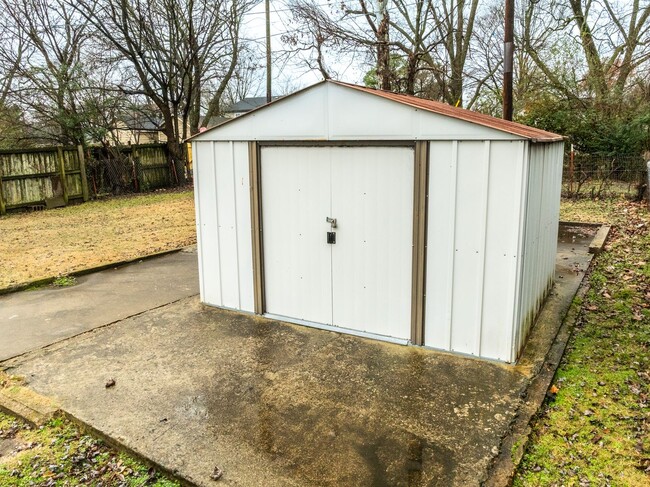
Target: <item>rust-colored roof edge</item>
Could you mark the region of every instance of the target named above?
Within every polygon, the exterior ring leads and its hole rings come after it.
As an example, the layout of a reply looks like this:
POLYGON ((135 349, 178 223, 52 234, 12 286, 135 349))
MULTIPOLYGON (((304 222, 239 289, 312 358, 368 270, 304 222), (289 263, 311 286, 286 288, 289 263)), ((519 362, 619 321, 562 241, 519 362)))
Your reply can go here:
POLYGON ((405 95, 334 80, 328 80, 328 82, 360 91, 419 109, 473 123, 524 138, 534 143, 543 143, 564 141, 564 136, 519 123, 493 117, 489 115, 453 106, 437 101, 419 98, 411 95, 405 95))

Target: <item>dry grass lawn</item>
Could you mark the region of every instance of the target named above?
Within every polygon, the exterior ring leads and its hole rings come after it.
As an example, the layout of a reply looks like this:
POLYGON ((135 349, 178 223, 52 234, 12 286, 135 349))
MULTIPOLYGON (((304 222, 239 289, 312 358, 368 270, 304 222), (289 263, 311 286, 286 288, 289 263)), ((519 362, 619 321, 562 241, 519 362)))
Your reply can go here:
POLYGON ((158 252, 190 245, 196 242, 193 191, 187 190, 178 192, 161 192, 143 195, 116 197, 49 211, 10 214, 0 218, 0 289, 40 279, 64 275, 83 269, 139 257, 158 252))

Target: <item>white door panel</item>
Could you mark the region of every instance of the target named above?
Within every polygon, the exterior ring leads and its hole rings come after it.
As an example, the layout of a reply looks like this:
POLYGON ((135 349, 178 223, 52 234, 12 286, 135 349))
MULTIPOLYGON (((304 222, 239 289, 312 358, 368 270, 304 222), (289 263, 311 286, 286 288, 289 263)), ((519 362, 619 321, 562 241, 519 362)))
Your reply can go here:
POLYGON ((333 323, 338 326, 376 334, 406 339, 410 338, 412 250, 414 155, 413 149, 393 147, 361 147, 357 148, 332 148, 332 216, 337 218, 337 243, 332 246, 333 272, 333 323))
POLYGON ((409 148, 383 147, 271 147, 262 149, 261 160, 266 313, 401 339, 410 339, 414 151, 409 148), (336 231, 336 244, 327 244, 327 231, 336 231), (337 228, 331 229, 325 217, 337 218, 337 228))
POLYGON ((330 211, 330 168, 329 151, 305 147, 271 147, 262 149, 261 156, 262 190, 262 214, 266 312, 302 320, 328 324, 332 323, 331 269, 331 246, 326 243, 326 233, 329 226, 324 220, 330 211))

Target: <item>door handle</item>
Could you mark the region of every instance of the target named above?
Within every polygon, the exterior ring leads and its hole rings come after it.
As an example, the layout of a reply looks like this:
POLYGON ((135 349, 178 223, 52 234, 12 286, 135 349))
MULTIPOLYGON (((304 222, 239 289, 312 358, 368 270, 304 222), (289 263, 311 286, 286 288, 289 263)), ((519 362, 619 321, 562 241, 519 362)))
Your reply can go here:
POLYGON ((326 217, 326 222, 331 224, 331 227, 332 229, 337 228, 337 220, 336 218, 326 217))

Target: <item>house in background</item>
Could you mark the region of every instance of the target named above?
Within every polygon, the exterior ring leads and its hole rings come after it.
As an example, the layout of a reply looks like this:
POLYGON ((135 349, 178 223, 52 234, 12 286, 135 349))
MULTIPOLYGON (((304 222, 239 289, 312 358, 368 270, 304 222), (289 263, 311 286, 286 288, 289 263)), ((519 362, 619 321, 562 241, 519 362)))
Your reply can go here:
POLYGON ((110 139, 121 145, 137 145, 163 143, 167 142, 167 138, 163 130, 164 125, 162 119, 159 115, 142 111, 135 111, 135 112, 120 116, 116 121, 114 127, 111 131, 110 139))
MULTIPOLYGON (((209 118, 205 127, 208 128, 208 129, 214 127, 223 123, 231 119, 224 116, 214 116, 209 118)), ((205 117, 201 115, 199 124, 201 128, 202 127, 204 126, 205 117)))
MULTIPOLYGON (((235 103, 224 111, 224 116, 227 118, 235 118, 241 115, 250 111, 261 107, 267 104, 267 100, 265 96, 261 97, 247 97, 235 103)), ((272 97, 272 102, 282 97, 278 96, 272 97)))

